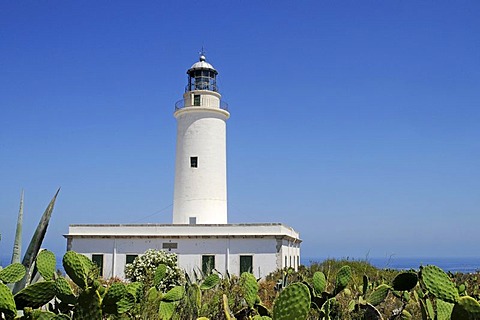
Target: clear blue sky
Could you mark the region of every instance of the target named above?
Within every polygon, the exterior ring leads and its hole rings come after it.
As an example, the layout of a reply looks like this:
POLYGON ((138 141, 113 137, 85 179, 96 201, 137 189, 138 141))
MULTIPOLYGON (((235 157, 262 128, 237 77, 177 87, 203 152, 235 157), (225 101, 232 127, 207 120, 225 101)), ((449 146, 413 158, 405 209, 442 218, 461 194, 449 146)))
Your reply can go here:
POLYGON ((57 188, 62 187, 44 245, 60 254, 65 250, 64 235, 70 223, 170 223, 174 176, 175 134, 174 103, 182 97, 187 69, 197 60, 200 47, 205 46, 208 60, 218 69, 221 93, 230 106, 231 117, 228 123, 228 189, 230 222, 283 222, 301 232, 303 257, 452 256, 479 256, 480 237, 480 5, 479 1, 392 1, 1 1, 0 6, 0 209, 1 255, 10 254, 20 193, 25 188, 25 217, 24 240, 27 244, 40 216, 57 188))

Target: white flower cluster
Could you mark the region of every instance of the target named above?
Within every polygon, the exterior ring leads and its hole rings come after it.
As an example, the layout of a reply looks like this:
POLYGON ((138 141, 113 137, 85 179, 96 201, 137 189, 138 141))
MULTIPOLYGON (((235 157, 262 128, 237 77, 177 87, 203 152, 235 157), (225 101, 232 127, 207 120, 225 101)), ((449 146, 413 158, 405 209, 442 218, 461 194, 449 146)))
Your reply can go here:
POLYGON ((141 282, 148 285, 152 284, 155 271, 160 264, 166 265, 167 267, 165 276, 157 287, 157 289, 164 291, 179 285, 183 285, 185 281, 184 272, 178 267, 177 260, 177 255, 174 253, 169 253, 161 250, 149 249, 144 254, 139 256, 130 264, 126 264, 125 271, 126 278, 133 282, 141 282))

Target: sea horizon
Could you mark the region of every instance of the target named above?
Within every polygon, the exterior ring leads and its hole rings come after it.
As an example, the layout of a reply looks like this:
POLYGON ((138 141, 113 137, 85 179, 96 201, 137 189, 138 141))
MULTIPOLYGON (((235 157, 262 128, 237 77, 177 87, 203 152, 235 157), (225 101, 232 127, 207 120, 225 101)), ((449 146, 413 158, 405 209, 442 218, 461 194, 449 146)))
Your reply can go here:
POLYGON ((389 257, 369 257, 365 258, 345 257, 307 257, 301 258, 301 265, 309 266, 314 263, 320 263, 325 260, 329 259, 357 261, 365 261, 380 269, 411 270, 418 270, 420 266, 431 265, 436 265, 446 272, 459 273, 473 273, 480 272, 480 257, 400 257, 393 256, 389 257))

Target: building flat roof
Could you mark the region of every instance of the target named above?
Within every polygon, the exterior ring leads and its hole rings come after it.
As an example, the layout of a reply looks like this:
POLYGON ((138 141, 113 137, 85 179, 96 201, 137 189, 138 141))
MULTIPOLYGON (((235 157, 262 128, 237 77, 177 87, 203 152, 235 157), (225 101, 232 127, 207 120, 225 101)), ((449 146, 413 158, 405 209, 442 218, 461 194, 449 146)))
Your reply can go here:
POLYGON ((185 224, 71 224, 69 227, 69 232, 63 236, 69 238, 106 238, 104 237, 135 238, 143 237, 153 238, 157 237, 161 238, 172 237, 170 238, 221 237, 273 237, 288 238, 300 242, 299 233, 290 227, 280 223, 243 223, 241 224, 197 224, 193 225, 185 224))

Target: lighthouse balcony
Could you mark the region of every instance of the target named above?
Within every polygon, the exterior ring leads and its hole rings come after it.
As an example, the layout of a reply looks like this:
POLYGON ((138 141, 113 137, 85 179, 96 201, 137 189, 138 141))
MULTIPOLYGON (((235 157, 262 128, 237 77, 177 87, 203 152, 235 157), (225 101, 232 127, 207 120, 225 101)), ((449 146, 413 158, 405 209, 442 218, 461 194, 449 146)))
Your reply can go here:
MULTIPOLYGON (((201 107, 200 104, 196 104, 194 101, 194 103, 189 105, 185 105, 185 99, 181 99, 175 103, 175 111, 177 111, 184 108, 190 108, 201 107)), ((228 111, 228 103, 222 100, 220 100, 219 108, 223 110, 228 111)))

